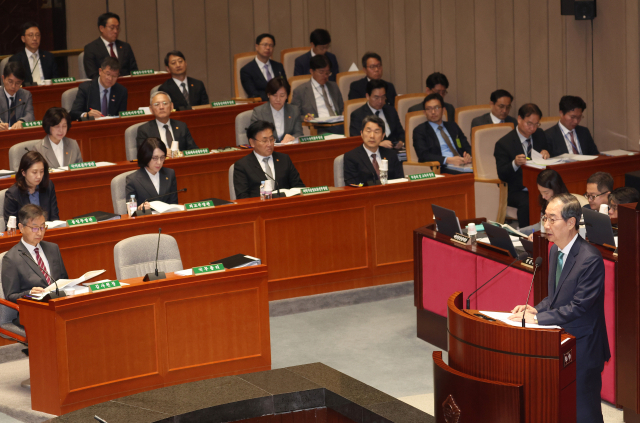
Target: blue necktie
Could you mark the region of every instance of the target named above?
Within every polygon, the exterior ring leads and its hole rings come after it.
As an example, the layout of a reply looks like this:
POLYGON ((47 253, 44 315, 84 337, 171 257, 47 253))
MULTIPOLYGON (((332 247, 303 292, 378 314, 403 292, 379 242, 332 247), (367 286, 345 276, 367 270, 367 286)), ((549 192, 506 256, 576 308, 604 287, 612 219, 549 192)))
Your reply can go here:
POLYGON ((108 89, 105 89, 104 92, 101 104, 101 112, 103 116, 107 116, 108 114, 108 89))

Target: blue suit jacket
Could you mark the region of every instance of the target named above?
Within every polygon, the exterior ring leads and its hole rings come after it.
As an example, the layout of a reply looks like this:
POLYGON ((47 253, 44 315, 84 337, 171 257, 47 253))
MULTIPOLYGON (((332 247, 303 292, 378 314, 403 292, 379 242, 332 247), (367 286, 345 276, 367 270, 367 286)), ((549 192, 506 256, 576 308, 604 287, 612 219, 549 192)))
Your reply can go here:
POLYGON ((603 259, 599 251, 579 236, 565 259, 557 290, 555 284, 555 277, 558 253, 558 248, 555 244, 551 249, 549 259, 548 291, 549 295, 534 307, 538 310, 537 318, 539 323, 543 325, 558 325, 577 338, 577 355, 580 365, 589 368, 601 367, 611 357, 608 340, 604 314, 605 272, 603 259))

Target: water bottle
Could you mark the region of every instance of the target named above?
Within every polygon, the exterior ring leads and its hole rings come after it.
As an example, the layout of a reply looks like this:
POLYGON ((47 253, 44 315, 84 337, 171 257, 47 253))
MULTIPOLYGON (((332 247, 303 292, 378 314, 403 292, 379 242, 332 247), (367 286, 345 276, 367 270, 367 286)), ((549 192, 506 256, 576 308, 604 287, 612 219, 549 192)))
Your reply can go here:
POLYGON ((133 216, 132 215, 137 209, 137 203, 135 195, 132 194, 128 203, 128 210, 129 216, 133 216))
POLYGON ((468 226, 468 230, 467 232, 470 237, 471 245, 477 245, 477 241, 476 236, 477 238, 477 232, 476 227, 474 223, 469 223, 468 226))
POLYGON ((264 192, 265 200, 273 199, 272 198, 272 193, 273 189, 272 186, 273 185, 272 181, 268 180, 264 182, 264 192))
POLYGON ((16 217, 14 216, 10 216, 8 221, 7 224, 7 231, 9 236, 17 235, 16 234, 16 228, 17 226, 16 221, 16 217))
POLYGON ((263 201, 265 200, 265 181, 261 181, 260 190, 260 200, 263 201))
POLYGON ((379 169, 380 169, 380 181, 382 185, 386 185, 388 180, 388 162, 386 159, 382 159, 381 162, 379 169))

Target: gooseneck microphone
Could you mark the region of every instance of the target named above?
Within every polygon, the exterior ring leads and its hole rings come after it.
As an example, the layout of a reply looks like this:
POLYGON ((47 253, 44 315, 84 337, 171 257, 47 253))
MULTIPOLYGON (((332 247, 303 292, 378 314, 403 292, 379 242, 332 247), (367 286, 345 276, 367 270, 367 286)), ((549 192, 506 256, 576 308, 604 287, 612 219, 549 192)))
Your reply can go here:
POLYGON ((469 295, 466 301, 466 309, 470 309, 470 298, 477 292, 486 285, 492 280, 499 275, 518 261, 522 261, 526 259, 529 255, 525 252, 521 252, 516 259, 515 259, 508 265, 482 285, 474 291, 469 295))
POLYGON ((47 272, 46 267, 45 265, 45 269, 40 268, 40 267, 30 254, 28 254, 23 251, 21 254, 29 259, 49 277, 55 285, 56 289, 56 296, 60 297, 59 288, 57 282, 57 280, 51 276, 49 272, 47 272))
POLYGON ((156 255, 155 266, 155 272, 153 273, 148 273, 142 280, 146 282, 156 280, 165 279, 166 277, 165 272, 159 272, 158 269, 158 264, 159 250, 161 235, 161 228, 159 228, 159 233, 157 249, 156 255))
POLYGON ((530 286, 530 289, 524 307, 525 307, 523 312, 522 321, 522 328, 526 327, 525 322, 525 317, 529 299, 533 284, 537 268, 542 264, 542 259, 543 258, 540 257, 536 258, 534 267, 533 274, 530 286))
MULTIPOLYGON (((146 209, 143 201, 142 205, 142 209, 140 210, 136 210, 132 216, 132 217, 136 217, 151 214, 151 209, 146 209)), ((183 188, 183 189, 149 198, 144 202, 150 202, 148 201, 153 200, 169 195, 171 195, 187 191, 187 188, 183 188)))

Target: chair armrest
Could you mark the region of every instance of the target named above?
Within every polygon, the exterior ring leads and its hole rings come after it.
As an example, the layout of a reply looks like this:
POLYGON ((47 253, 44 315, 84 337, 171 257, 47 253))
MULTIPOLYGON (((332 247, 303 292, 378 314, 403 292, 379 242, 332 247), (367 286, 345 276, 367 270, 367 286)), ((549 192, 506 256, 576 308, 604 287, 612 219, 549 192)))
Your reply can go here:
POLYGON ((502 184, 506 184, 505 182, 500 180, 501 179, 489 179, 479 178, 475 178, 475 182, 489 183, 502 184))
POLYGON ((403 162, 403 170, 405 171, 405 175, 408 174, 422 173, 428 170, 424 168, 429 168, 436 174, 440 174, 440 168, 441 166, 439 162, 435 161, 428 162, 403 162), (409 172, 415 172, 413 173, 407 173, 409 172))
POLYGON ((0 297, 0 305, 3 305, 13 309, 19 312, 19 306, 16 304, 9 301, 5 299, 1 299, 0 297))
POLYGON ((237 102, 250 103, 256 103, 264 101, 259 97, 249 98, 241 98, 235 97, 231 99, 237 102))

